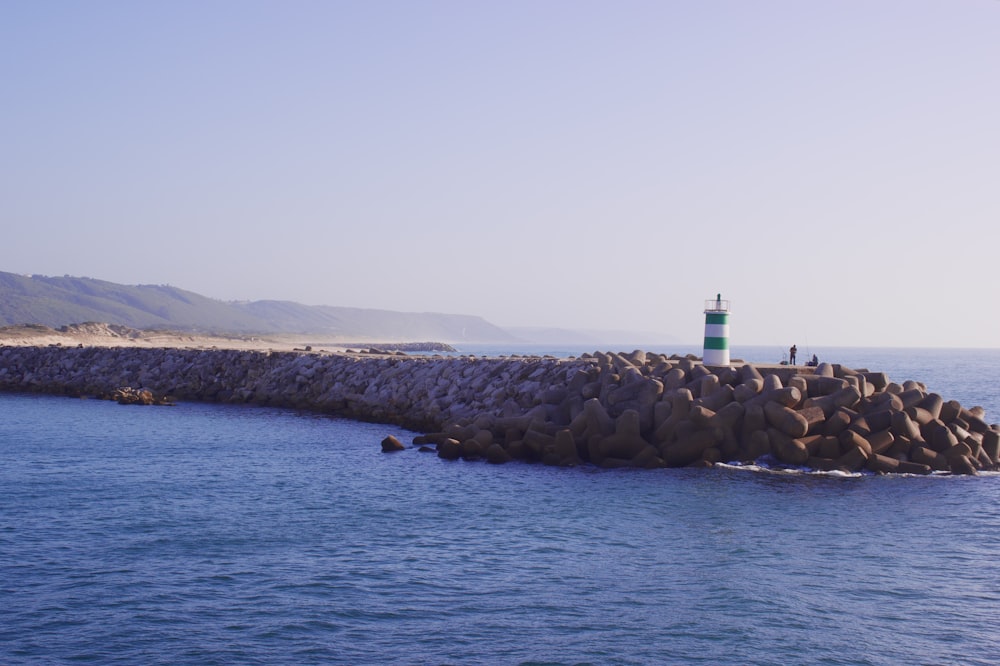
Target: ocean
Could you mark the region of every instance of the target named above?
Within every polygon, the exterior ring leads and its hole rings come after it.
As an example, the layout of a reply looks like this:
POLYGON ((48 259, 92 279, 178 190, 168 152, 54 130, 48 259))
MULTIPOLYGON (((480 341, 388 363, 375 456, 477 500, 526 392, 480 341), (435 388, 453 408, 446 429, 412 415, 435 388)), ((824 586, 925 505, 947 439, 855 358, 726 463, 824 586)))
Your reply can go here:
MULTIPOLYGON (((705 470, 614 470, 450 461, 415 450, 383 455, 378 444, 389 433, 406 441, 415 434, 390 426, 263 408, 182 403, 174 407, 125 407, 112 402, 0 393, 0 664, 994 664, 1000 662, 1000 637, 994 628, 1000 605, 1000 474, 972 477, 838 476, 727 467, 705 470)), ((812 349, 822 359, 887 372, 894 381, 913 379, 966 406, 982 405, 991 423, 1000 415, 1000 350, 812 349)), ((732 354, 756 362, 779 362, 781 350, 746 348, 732 354)))

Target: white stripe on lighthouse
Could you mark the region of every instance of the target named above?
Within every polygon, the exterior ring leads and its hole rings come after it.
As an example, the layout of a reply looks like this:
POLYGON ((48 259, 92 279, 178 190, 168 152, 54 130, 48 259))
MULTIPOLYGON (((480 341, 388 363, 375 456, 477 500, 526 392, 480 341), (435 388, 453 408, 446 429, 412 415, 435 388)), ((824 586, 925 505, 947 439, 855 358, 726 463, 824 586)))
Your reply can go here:
POLYGON ((706 324, 704 336, 708 338, 729 338, 729 324, 706 324))

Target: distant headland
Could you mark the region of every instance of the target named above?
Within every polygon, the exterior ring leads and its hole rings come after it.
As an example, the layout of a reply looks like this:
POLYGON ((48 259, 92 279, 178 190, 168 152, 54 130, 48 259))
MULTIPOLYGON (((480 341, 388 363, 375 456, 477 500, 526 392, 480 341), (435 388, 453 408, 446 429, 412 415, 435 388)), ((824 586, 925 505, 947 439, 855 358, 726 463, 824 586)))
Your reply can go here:
POLYGON ((363 342, 419 342, 429 340, 455 345, 472 344, 508 345, 530 343, 572 343, 584 347, 614 341, 672 343, 677 341, 661 333, 626 331, 589 331, 536 328, 504 328, 475 315, 423 312, 401 312, 377 309, 321 305, 311 306, 285 300, 222 301, 167 285, 125 285, 86 277, 23 275, 0 271, 0 326, 38 325, 56 329, 84 322, 110 322, 135 330, 155 332, 179 332, 191 336, 227 337, 234 343, 244 337, 293 337, 316 340, 328 345, 333 341, 347 345, 363 342))

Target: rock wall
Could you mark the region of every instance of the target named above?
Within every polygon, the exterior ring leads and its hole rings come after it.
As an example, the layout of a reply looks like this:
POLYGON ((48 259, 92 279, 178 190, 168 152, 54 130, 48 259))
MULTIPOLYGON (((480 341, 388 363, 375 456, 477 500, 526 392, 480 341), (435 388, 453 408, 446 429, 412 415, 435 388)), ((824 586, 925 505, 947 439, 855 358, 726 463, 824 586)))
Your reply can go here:
POLYGON ((967 474, 996 469, 1000 458, 1000 427, 987 424, 980 408, 967 409, 932 392, 918 382, 893 383, 884 374, 823 364, 815 368, 780 366, 709 368, 694 359, 635 352, 587 354, 578 359, 437 357, 171 349, 70 347, 0 347, 0 390, 112 397, 124 386, 169 399, 265 405, 308 410, 397 425, 426 433, 413 441, 444 458, 484 459, 493 462, 521 459, 555 465, 594 464, 609 467, 647 467, 708 466, 718 461, 768 461, 825 470, 924 473, 935 471, 967 474))
POLYGON ((534 358, 476 359, 469 357, 413 356, 374 353, 352 354, 153 348, 33 346, 0 346, 0 390, 113 399, 119 388, 147 389, 160 399, 210 402, 243 403, 316 411, 362 420, 394 424, 416 430, 436 430, 500 407, 509 393, 531 407, 533 388, 541 386, 543 377, 551 380, 564 375, 549 371, 561 364, 576 362, 534 358), (510 388, 529 375, 533 377, 517 390, 510 388))

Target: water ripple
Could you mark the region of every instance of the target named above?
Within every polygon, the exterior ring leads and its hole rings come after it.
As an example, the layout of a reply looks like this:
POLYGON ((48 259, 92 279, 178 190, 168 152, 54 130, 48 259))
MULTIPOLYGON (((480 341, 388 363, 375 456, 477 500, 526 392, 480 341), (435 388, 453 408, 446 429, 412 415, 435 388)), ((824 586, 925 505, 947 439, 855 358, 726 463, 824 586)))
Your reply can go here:
POLYGON ((442 460, 412 451, 385 457, 376 448, 386 428, 274 411, 181 405, 170 410, 128 410, 112 404, 1 395, 0 455, 0 656, 5 663, 183 663, 660 664, 817 664, 992 663, 1000 654, 992 626, 1000 597, 1000 568, 995 559, 1000 521, 998 479, 840 477, 749 473, 744 470, 568 470, 516 464, 499 467, 442 460), (32 424, 13 433, 11 423, 32 424))

